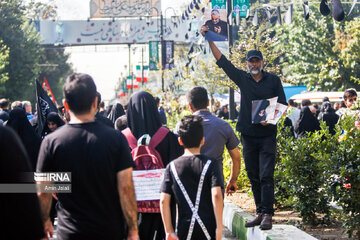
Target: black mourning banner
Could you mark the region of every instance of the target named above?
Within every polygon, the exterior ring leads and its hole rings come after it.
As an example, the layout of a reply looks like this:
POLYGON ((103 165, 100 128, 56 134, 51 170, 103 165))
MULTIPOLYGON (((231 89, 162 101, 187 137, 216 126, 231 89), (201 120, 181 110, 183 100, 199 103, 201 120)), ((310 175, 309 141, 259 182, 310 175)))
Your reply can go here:
POLYGON ((169 41, 167 40, 162 42, 162 65, 163 69, 172 69, 174 66, 174 41, 169 41))
POLYGON ((41 135, 45 124, 47 115, 51 112, 58 112, 57 108, 46 92, 41 86, 39 82, 36 79, 36 88, 37 106, 38 128, 37 130, 39 135, 41 135))

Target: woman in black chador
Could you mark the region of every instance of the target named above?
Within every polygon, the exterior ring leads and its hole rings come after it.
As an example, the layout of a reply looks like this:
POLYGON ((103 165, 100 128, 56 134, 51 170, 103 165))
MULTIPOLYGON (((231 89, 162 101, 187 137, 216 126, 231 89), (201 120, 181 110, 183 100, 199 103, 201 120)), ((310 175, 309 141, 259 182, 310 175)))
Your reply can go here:
POLYGON ((309 107, 306 106, 301 109, 300 117, 296 123, 295 126, 295 132, 298 136, 299 138, 304 137, 307 132, 314 132, 321 129, 320 126, 319 122, 312 112, 310 111, 309 107))
POLYGON ((44 136, 53 132, 59 128, 60 127, 64 125, 65 123, 61 118, 56 112, 50 112, 47 116, 46 121, 43 132, 43 136, 44 136))
POLYGON ((117 104, 113 105, 109 114, 108 117, 113 123, 114 125, 116 121, 119 117, 120 117, 126 114, 125 113, 123 106, 119 103, 115 103, 117 104))
POLYGON ((14 108, 9 115, 9 119, 6 126, 11 127, 19 136, 26 150, 30 160, 32 171, 35 171, 39 149, 40 149, 41 139, 35 132, 29 121, 26 116, 25 111, 21 108, 14 108))
MULTIPOLYGON (((5 194, 1 194, 0 201, 1 223, 0 239, 7 239, 11 236, 16 239, 21 239, 20 235, 24 235, 23 239, 43 239, 45 236, 38 197, 37 197, 36 193, 7 193, 5 194), (19 235, 19 228, 21 226, 21 232, 19 235)), ((12 129, 6 127, 0 126, 0 150, 1 154, 0 161, 0 184, 8 184, 23 183, 24 179, 22 174, 24 173, 33 171, 25 149, 20 139, 12 129)), ((24 111, 24 115, 27 121, 26 115, 24 111)))
POLYGON ((339 115, 336 114, 335 111, 331 105, 331 103, 329 102, 324 102, 321 107, 320 112, 318 118, 318 120, 323 121, 325 121, 326 124, 329 128, 329 133, 333 135, 335 134, 335 126, 337 123, 339 119, 339 115))
MULTIPOLYGON (((145 134, 149 134, 151 138, 162 125, 154 97, 149 93, 142 91, 134 94, 130 98, 126 114, 127 118, 128 126, 136 139, 138 139, 145 134)), ((165 239, 165 234, 160 213, 139 213, 139 235, 141 240, 153 239, 160 240, 165 239)), ((183 149, 179 144, 176 135, 171 132, 169 132, 160 144, 155 148, 161 156, 165 168, 169 162, 183 154, 183 149)))

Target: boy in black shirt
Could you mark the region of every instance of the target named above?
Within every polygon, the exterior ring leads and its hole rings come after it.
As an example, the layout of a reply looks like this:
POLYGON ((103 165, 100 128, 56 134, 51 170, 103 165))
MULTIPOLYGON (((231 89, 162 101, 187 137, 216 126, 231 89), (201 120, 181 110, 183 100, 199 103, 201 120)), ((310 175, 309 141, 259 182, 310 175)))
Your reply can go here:
POLYGON ((224 187, 221 176, 221 170, 216 161, 204 155, 200 155, 200 148, 204 143, 202 121, 202 117, 191 115, 182 119, 179 129, 179 144, 185 147, 184 155, 173 161, 167 166, 161 191, 160 206, 162 217, 164 223, 167 239, 177 239, 171 221, 170 204, 171 196, 174 196, 178 206, 178 224, 177 233, 178 239, 187 239, 188 235, 192 239, 221 239, 222 235, 222 224, 223 202, 222 190, 224 187))

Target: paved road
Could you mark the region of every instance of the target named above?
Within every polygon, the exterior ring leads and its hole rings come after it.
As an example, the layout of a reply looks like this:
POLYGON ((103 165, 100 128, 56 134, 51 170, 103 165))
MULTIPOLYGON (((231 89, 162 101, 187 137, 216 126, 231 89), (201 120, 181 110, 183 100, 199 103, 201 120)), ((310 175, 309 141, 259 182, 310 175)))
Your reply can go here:
POLYGON ((234 240, 239 238, 234 237, 230 231, 231 230, 227 229, 224 225, 223 234, 223 238, 221 239, 226 240, 234 240))
MULTIPOLYGON (((221 239, 226 240, 235 240, 239 238, 234 237, 230 231, 231 230, 227 229, 224 225, 223 234, 223 238, 221 239)), ((49 239, 51 240, 56 240, 56 229, 57 221, 55 221, 54 232, 54 236, 55 234, 54 238, 49 239)))

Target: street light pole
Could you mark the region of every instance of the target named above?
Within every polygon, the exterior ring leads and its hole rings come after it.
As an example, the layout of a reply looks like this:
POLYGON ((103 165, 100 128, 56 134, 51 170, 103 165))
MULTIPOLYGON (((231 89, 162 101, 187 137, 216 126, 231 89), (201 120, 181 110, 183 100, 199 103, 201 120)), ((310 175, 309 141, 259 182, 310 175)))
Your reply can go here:
MULTIPOLYGON (((147 23, 150 24, 150 18, 152 15, 152 9, 153 9, 157 12, 157 16, 160 17, 160 39, 162 56, 161 61, 161 79, 162 91, 165 92, 164 73, 165 64, 166 57, 164 53, 166 53, 166 49, 164 37, 164 20, 162 11, 160 8, 160 12, 157 8, 153 7, 151 7, 149 10, 149 14, 147 19, 147 23)), ((176 12, 174 8, 170 7, 169 6, 166 10, 165 8, 165 19, 166 17, 166 12, 168 9, 172 9, 176 15, 176 12)), ((177 16, 174 15, 175 20, 173 21, 176 21, 177 16)), ((165 25, 166 27, 166 23, 165 21, 165 25)))
POLYGON ((163 56, 164 50, 165 45, 164 47, 163 29, 163 15, 161 10, 160 12, 160 32, 161 48, 162 57, 161 60, 161 79, 162 87, 162 91, 165 92, 164 79, 164 57, 166 56, 163 56))
POLYGON ((133 92, 133 79, 131 71, 131 45, 132 44, 128 43, 129 53, 129 75, 127 76, 131 76, 131 92, 130 94, 134 93, 133 92))
POLYGON ((141 66, 142 72, 142 87, 144 84, 144 45, 142 48, 142 68, 141 66))
MULTIPOLYGON (((229 89, 229 118, 232 120, 236 119, 235 118, 235 106, 234 95, 234 91, 230 86, 229 89)), ((228 39, 230 55, 231 57, 231 48, 233 44, 233 38, 232 27, 229 23, 228 26, 228 39)), ((227 15, 230 16, 228 15, 232 14, 232 2, 231 0, 227 0, 227 15)), ((231 15, 230 17, 232 17, 231 15)))

